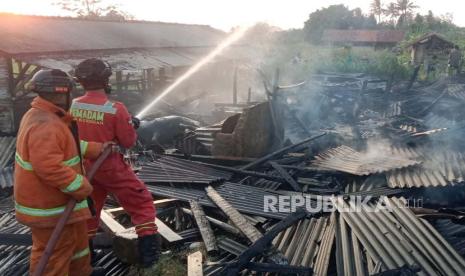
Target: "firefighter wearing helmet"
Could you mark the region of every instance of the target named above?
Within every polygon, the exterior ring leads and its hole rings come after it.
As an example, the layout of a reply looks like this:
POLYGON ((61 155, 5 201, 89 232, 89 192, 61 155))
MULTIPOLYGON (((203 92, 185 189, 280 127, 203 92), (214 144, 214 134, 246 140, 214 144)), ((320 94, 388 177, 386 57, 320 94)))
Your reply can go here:
POLYGON ((90 253, 87 240, 86 222, 91 216, 86 198, 92 193, 92 186, 83 174, 81 161, 83 157, 93 159, 98 157, 105 146, 100 143, 87 143, 87 149, 84 156, 80 156, 78 147, 80 143, 70 130, 72 119, 67 112, 71 102, 70 94, 73 87, 73 79, 64 72, 59 70, 40 70, 33 77, 26 87, 39 95, 32 102, 31 107, 22 118, 17 137, 16 152, 14 193, 16 217, 19 222, 30 227, 33 241, 30 260, 30 273, 33 274, 56 225, 70 198, 75 198, 77 204, 65 226, 60 238, 50 258, 43 275, 104 275, 101 268, 93 270, 90 264, 90 253))
MULTIPOLYGON (((75 77, 85 90, 85 95, 74 100, 71 107, 71 114, 77 122, 81 139, 101 143, 112 141, 121 147, 128 149, 135 145, 137 137, 136 130, 140 121, 131 116, 123 103, 109 100, 108 95, 111 90, 109 79, 112 73, 111 67, 107 62, 97 59, 88 59, 81 62, 75 70, 75 77)), ((159 259, 161 241, 155 222, 155 209, 152 196, 144 184, 140 181, 131 168, 123 159, 122 154, 115 152, 105 161, 94 176, 93 183, 94 190, 91 196, 95 204, 97 216, 88 221, 88 231, 90 242, 98 231, 100 214, 108 194, 114 195, 118 201, 130 216, 139 238, 138 245, 140 260, 142 267, 149 267, 159 259)), ((86 161, 84 167, 88 168, 92 165, 92 161, 86 161)))

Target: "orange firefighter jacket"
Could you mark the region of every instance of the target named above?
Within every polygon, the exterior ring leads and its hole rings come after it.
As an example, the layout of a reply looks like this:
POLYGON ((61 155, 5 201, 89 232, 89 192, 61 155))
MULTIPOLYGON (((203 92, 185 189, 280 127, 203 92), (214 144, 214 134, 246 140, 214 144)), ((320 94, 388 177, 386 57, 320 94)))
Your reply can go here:
MULTIPOLYGON (((69 224, 90 218, 86 197, 91 193, 92 187, 83 174, 81 162, 76 142, 69 128, 72 119, 65 111, 40 97, 36 97, 31 104, 32 108, 22 118, 17 138, 17 150, 16 155, 14 192, 15 200, 16 217, 18 221, 31 227, 54 227, 71 197, 75 198, 78 202, 70 218, 67 223, 69 224)), ((87 158, 97 158, 102 149, 102 144, 80 141, 81 153, 87 158)))

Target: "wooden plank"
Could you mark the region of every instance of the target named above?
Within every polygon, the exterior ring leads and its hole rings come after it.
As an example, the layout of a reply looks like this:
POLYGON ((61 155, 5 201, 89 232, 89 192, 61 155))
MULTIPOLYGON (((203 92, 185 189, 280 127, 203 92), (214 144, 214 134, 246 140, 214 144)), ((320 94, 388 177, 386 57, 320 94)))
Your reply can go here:
POLYGON ((250 241, 255 242, 263 236, 253 225, 228 202, 212 187, 210 186, 205 189, 209 198, 223 211, 234 224, 250 241))
POLYGON ((156 219, 155 222, 158 228, 158 231, 162 237, 166 239, 169 243, 179 241, 183 239, 180 235, 176 233, 172 230, 162 221, 158 219, 156 219))
POLYGON ((203 276, 202 257, 202 253, 199 251, 197 251, 193 253, 188 255, 188 276, 203 276))
MULTIPOLYGON (((102 210, 101 214, 100 219, 102 223, 101 226, 105 232, 106 232, 112 235, 119 235, 122 233, 126 233, 127 229, 117 222, 112 215, 108 213, 104 210, 102 210)), ((125 234, 124 236, 130 238, 137 238, 137 234, 136 236, 134 231, 134 235, 129 235, 129 236, 125 234)))
MULTIPOLYGON (((175 232, 170 228, 162 221, 158 219, 154 219, 158 229, 158 233, 166 240, 171 243, 174 242, 179 241, 183 239, 180 235, 175 232)), ((134 232, 135 234, 135 227, 131 227, 131 228, 126 229, 125 228, 123 232, 118 233, 118 234, 123 233, 127 233, 134 232)))
POLYGON ((14 98, 15 96, 15 84, 13 70, 13 60, 11 56, 8 56, 6 60, 7 64, 8 74, 8 90, 9 92, 11 97, 14 98))
POLYGON ((190 200, 192 201, 189 201, 191 209, 202 237, 203 241, 204 241, 207 252, 213 252, 218 251, 218 248, 216 242, 215 236, 203 209, 198 202, 199 201, 190 200))
MULTIPOLYGON (((159 208, 164 207, 176 201, 179 201, 176 199, 163 199, 154 201, 153 202, 156 208, 157 207, 159 208)), ((106 209, 105 211, 114 216, 117 216, 126 213, 126 211, 121 207, 116 208, 106 209)))

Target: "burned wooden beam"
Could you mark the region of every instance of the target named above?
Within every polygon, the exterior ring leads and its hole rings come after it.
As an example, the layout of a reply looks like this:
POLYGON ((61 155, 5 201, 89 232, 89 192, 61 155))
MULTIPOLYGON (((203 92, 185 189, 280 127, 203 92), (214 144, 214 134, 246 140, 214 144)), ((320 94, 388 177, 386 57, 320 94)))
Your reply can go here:
POLYGON ((264 263, 250 262, 246 264, 244 268, 255 272, 270 273, 282 273, 286 275, 295 275, 293 274, 300 275, 312 275, 313 271, 312 268, 308 267, 295 266, 289 265, 283 265, 268 263, 264 263))
POLYGON ((275 162, 269 162, 272 167, 278 172, 293 189, 294 191, 301 192, 302 190, 302 189, 299 184, 295 181, 289 173, 278 164, 275 162))
POLYGON ((250 224, 250 222, 225 200, 213 187, 209 186, 206 190, 208 196, 228 217, 234 224, 247 238, 253 242, 255 242, 263 236, 255 227, 250 224))
POLYGON ((205 245, 207 252, 214 253, 218 251, 218 247, 216 241, 213 231, 210 226, 209 222, 206 217, 205 213, 203 209, 197 201, 191 200, 189 203, 193 214, 205 245))
MULTIPOLYGON (((211 223, 223 229, 224 230, 236 235, 241 235, 242 233, 235 227, 229 224, 216 219, 208 216, 206 216, 207 220, 211 223)), ((187 214, 192 215, 193 215, 193 213, 190 209, 184 208, 182 208, 182 211, 187 214)))
POLYGON ((258 159, 242 167, 241 168, 241 169, 246 170, 251 169, 266 162, 287 152, 288 151, 296 148, 307 143, 317 139, 327 134, 324 132, 320 134, 315 136, 310 137, 299 142, 282 148, 276 151, 258 159))

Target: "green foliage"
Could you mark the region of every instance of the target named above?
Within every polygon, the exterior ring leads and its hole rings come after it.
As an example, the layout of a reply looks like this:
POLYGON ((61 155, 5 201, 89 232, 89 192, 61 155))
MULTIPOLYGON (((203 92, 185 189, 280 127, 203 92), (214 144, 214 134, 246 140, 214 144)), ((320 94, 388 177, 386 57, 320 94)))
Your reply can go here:
POLYGON ((91 19, 112 20, 116 20, 121 21, 134 18, 133 16, 119 9, 118 5, 108 5, 104 4, 102 0, 56 0, 52 3, 57 6, 58 6, 65 11, 70 12, 77 17, 91 19))
POLYGON ((261 69, 266 75, 271 76, 276 68, 280 69, 282 80, 288 83, 299 82, 308 79, 310 74, 322 72, 353 73, 364 73, 386 79, 401 80, 407 80, 411 74, 411 69, 409 65, 409 54, 399 55, 388 50, 376 51, 372 48, 367 47, 361 48, 336 48, 317 46, 303 42, 294 44, 278 44, 268 55, 273 58, 265 60, 261 69))
POLYGON ((408 77, 409 71, 407 63, 390 51, 374 51, 371 49, 356 49, 345 48, 341 49, 336 49, 329 52, 329 58, 326 58, 324 63, 314 64, 315 68, 320 71, 351 73, 365 73, 383 78, 404 79, 408 77))
POLYGON ((304 32, 307 40, 313 43, 320 43, 324 29, 372 29, 376 27, 376 19, 372 16, 364 16, 360 8, 349 10, 346 6, 342 5, 333 5, 316 11, 310 14, 309 18, 304 25, 304 32))

